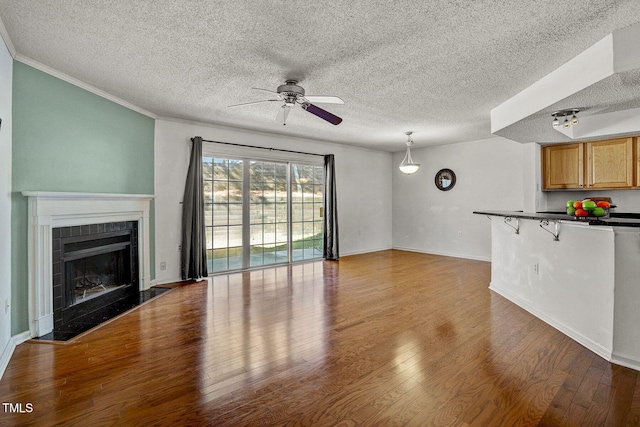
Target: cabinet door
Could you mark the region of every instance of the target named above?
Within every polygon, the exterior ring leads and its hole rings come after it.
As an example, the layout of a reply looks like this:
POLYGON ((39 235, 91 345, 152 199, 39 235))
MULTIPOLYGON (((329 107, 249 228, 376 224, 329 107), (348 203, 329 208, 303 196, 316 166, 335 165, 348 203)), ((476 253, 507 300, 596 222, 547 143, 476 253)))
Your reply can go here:
POLYGON ((587 188, 630 188, 634 186, 633 177, 634 173, 633 152, 633 138, 620 138, 608 140, 586 143, 587 157, 587 188))
POLYGON ((584 170, 583 166, 584 158, 584 152, 582 144, 576 143, 574 144, 552 145, 543 147, 543 167, 544 189, 578 189, 583 188, 583 184, 584 170))
POLYGON ((635 137, 634 139, 635 155, 635 165, 636 169, 634 186, 636 187, 640 187, 640 137, 635 137))

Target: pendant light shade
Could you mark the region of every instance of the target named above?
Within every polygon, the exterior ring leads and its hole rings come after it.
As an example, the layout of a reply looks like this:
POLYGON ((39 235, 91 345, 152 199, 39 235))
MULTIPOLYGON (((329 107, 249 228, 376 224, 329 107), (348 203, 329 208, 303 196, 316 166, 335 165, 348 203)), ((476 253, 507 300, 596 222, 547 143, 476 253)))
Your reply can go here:
POLYGON ((400 171, 406 174, 412 174, 416 172, 419 168, 421 164, 414 163, 411 155, 410 148, 413 143, 411 136, 412 132, 406 132, 408 139, 407 144, 407 150, 405 156, 403 160, 399 166, 400 171))

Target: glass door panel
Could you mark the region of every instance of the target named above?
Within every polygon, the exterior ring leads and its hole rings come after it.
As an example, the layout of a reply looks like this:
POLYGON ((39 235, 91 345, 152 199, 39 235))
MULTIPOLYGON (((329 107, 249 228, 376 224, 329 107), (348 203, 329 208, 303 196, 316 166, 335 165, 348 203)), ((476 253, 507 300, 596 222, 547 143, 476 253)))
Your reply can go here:
POLYGON ((203 157, 203 169, 207 255, 208 266, 211 273, 322 257, 323 191, 323 167, 312 165, 203 157))
POLYGON ((323 251, 323 232, 322 228, 323 206, 323 166, 291 164, 291 185, 292 225, 292 260, 295 261, 322 257, 323 251))
POLYGON ((250 166, 251 193, 250 218, 250 267, 279 263, 288 261, 288 240, 287 163, 279 163, 251 161, 250 166))
POLYGON ((207 245, 207 256, 208 268, 210 272, 215 272, 238 268, 242 268, 242 238, 243 168, 243 161, 239 160, 203 157, 203 173, 205 197, 205 225, 207 245))

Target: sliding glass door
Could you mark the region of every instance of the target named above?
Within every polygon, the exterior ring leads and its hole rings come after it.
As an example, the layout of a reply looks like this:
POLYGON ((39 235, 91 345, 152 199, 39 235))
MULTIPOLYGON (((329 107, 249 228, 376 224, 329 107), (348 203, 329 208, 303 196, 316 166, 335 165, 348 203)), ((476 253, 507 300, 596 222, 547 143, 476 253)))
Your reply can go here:
POLYGON ((323 167, 319 165, 301 164, 296 163, 210 157, 203 157, 203 168, 205 211, 205 223, 207 239, 207 256, 209 271, 213 273, 318 258, 322 258, 323 167))

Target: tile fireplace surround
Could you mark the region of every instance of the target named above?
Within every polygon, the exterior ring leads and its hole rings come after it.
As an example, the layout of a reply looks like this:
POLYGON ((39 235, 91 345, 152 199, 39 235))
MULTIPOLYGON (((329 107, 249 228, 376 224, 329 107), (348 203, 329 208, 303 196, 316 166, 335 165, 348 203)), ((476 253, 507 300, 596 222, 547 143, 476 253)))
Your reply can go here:
POLYGON ((147 290, 151 285, 150 264, 149 212, 153 195, 131 194, 50 192, 24 191, 23 195, 28 198, 28 213, 29 217, 28 240, 29 321, 31 337, 40 337, 53 331, 52 230, 53 228, 125 221, 138 221, 138 237, 139 281, 140 291, 147 290))

